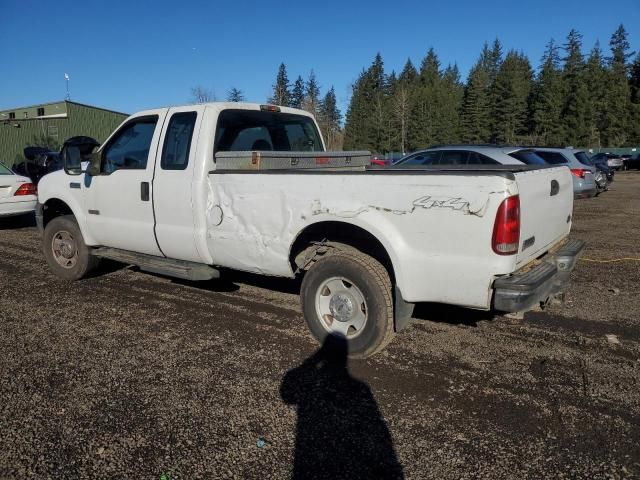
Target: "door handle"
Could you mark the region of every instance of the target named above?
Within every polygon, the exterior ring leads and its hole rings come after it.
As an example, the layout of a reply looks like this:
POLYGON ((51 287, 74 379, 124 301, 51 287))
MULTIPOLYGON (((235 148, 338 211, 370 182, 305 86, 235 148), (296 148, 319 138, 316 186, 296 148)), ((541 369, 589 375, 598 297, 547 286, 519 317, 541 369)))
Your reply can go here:
POLYGON ((141 200, 144 201, 149 201, 150 196, 149 198, 150 187, 149 182, 141 182, 141 200))
POLYGON ((558 194, 560 188, 559 183, 557 180, 553 179, 551 182, 550 196, 554 196, 558 194))

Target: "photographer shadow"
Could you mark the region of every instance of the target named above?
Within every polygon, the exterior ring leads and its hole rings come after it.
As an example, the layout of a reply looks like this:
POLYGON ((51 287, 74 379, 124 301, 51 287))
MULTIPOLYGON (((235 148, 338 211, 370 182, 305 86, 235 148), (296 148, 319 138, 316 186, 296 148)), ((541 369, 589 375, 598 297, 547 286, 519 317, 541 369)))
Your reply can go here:
POLYGON ((297 407, 297 424, 293 479, 404 479, 402 467, 397 459, 390 433, 368 385, 352 377, 347 368, 348 345, 345 337, 328 335, 321 348, 299 366, 287 372, 280 387, 280 394, 285 403, 297 407))

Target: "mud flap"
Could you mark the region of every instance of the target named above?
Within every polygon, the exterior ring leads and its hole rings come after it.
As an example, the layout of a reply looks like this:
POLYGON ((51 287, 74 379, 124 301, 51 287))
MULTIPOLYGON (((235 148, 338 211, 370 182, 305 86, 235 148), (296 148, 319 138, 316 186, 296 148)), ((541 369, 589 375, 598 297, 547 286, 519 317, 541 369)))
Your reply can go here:
POLYGON ((415 305, 416 304, 407 302, 403 299, 400 291, 396 285, 394 288, 394 324, 395 332, 399 332, 407 326, 412 316, 415 305))

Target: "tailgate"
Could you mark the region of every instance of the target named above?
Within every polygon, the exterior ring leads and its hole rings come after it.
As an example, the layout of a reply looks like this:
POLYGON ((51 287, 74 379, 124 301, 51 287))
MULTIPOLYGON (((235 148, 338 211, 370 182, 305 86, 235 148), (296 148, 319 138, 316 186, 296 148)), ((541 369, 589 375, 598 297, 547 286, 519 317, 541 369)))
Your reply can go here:
POLYGON ((517 264, 522 265, 543 254, 559 241, 568 235, 571 225, 571 218, 573 207, 573 185, 570 170, 564 166, 554 168, 545 168, 515 173, 520 199, 521 218, 520 247, 517 257, 517 264))

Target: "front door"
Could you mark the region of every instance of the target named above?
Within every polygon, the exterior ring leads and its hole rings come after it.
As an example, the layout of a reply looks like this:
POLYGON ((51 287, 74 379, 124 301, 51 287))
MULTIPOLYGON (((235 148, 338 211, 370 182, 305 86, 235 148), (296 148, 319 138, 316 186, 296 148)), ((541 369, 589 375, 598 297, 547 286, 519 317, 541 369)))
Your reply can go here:
POLYGON ((148 111, 142 116, 131 118, 108 140, 101 152, 101 175, 87 176, 88 224, 91 233, 99 245, 123 249, 158 256, 162 255, 157 243, 154 232, 155 224, 152 195, 154 169, 160 135, 166 110, 148 111))

